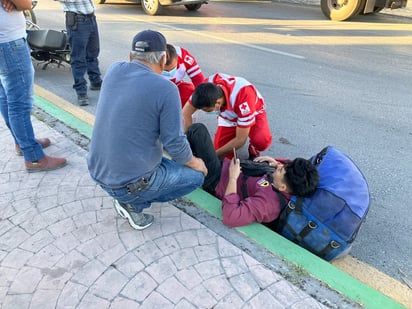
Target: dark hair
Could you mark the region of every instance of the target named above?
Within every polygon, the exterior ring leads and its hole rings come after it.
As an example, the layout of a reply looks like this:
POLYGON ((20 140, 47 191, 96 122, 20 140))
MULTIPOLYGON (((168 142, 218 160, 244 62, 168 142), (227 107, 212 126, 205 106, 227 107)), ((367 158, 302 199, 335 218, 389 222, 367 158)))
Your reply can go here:
POLYGON ((313 194, 316 189, 319 182, 320 177, 316 166, 311 163, 311 161, 301 158, 296 158, 291 162, 287 163, 284 168, 285 168, 285 181, 289 189, 289 193, 294 195, 301 196, 307 196, 313 194))
POLYGON ((173 59, 177 58, 177 54, 176 50, 174 46, 170 44, 167 44, 166 47, 166 65, 170 65, 170 64, 173 59))
POLYGON ((192 99, 191 99, 193 107, 199 109, 213 107, 215 106, 216 101, 224 95, 222 88, 210 82, 206 82, 201 84, 196 87, 192 95, 192 99))

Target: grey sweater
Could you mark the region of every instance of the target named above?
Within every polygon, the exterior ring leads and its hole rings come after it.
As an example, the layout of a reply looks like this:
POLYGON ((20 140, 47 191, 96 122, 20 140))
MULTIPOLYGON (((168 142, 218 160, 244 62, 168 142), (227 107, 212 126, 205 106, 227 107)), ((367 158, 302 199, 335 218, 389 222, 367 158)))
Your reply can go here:
POLYGON ((105 76, 101 89, 93 132, 88 157, 88 166, 91 177, 98 183, 111 188, 117 188, 151 174, 161 163, 164 148, 173 160, 181 164, 187 163, 192 157, 191 149, 182 128, 181 105, 177 86, 153 71, 147 66, 139 62, 117 62, 110 66, 105 76))

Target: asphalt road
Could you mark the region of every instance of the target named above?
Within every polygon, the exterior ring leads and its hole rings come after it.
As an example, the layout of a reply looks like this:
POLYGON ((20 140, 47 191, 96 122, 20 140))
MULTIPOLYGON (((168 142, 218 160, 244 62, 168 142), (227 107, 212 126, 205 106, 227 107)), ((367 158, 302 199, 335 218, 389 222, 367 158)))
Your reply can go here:
MULTIPOLYGON (((171 43, 183 46, 194 54, 206 75, 221 72, 242 76, 255 84, 266 100, 274 141, 267 154, 274 156, 295 157, 309 157, 327 145, 333 145, 350 155, 364 173, 369 183, 371 195, 371 208, 352 250, 352 255, 402 282, 399 270, 412 277, 412 221, 409 210, 412 191, 410 183, 412 146, 412 29, 411 18, 380 13, 368 16, 358 16, 350 22, 333 22, 326 20, 318 6, 265 2, 252 3, 212 2, 204 6, 197 12, 188 12, 183 6, 164 9, 164 16, 146 16, 140 6, 129 2, 109 1, 97 9, 101 40, 100 62, 103 73, 113 61, 127 60, 132 37, 141 30, 149 28, 161 31, 171 43)), ((70 69, 53 67, 43 70, 37 66, 35 83, 76 104, 76 98, 73 90, 70 69)), ((64 29, 64 18, 59 4, 51 0, 42 0, 35 9, 40 27, 57 30, 64 29)), ((94 114, 99 92, 90 92, 91 105, 84 108, 94 114)), ((210 126, 214 120, 202 115, 210 126)))

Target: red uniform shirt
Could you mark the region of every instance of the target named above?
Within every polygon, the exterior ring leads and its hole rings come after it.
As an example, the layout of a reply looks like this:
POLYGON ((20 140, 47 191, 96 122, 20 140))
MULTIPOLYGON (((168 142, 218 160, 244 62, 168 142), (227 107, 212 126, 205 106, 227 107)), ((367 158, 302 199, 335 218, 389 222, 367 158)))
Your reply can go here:
MULTIPOLYGON (((250 128, 249 137, 249 146, 248 150, 251 155, 257 155, 268 148, 272 142, 272 138, 266 114, 264 99, 256 88, 248 81, 241 77, 231 76, 221 73, 216 73, 208 78, 205 82, 209 82, 221 87, 225 96, 226 104, 221 107, 218 119, 218 127, 214 139, 214 148, 218 149, 226 144, 236 136, 236 128, 250 128)), ((233 153, 229 153, 224 156, 229 159, 233 157, 233 153)))
POLYGON ((255 124, 257 115, 266 113, 265 108, 264 99, 256 88, 247 80, 241 77, 231 76, 221 73, 216 73, 208 78, 207 81, 212 83, 221 87, 225 95, 226 105, 222 107, 218 119, 218 126, 227 127, 234 127, 238 126, 242 128, 247 128, 251 127, 255 124))
POLYGON ((168 77, 173 83, 178 84, 183 81, 186 74, 188 75, 192 82, 195 87, 204 81, 205 78, 196 60, 187 50, 183 48, 178 46, 174 46, 176 50, 177 55, 178 55, 176 71, 173 77, 168 77))

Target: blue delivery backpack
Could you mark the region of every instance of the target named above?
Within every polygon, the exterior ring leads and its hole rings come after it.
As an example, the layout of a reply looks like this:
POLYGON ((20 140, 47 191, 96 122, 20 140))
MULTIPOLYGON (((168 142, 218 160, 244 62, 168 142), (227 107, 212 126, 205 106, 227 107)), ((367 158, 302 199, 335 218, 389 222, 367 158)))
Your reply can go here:
POLYGON ((369 209, 370 197, 367 181, 362 173, 352 160, 348 156, 332 146, 327 146, 319 153, 310 159, 317 167, 320 176, 320 180, 317 189, 311 196, 305 197, 292 196, 288 204, 284 206, 281 212, 277 227, 277 231, 283 236, 328 261, 341 257, 348 254, 369 209))

